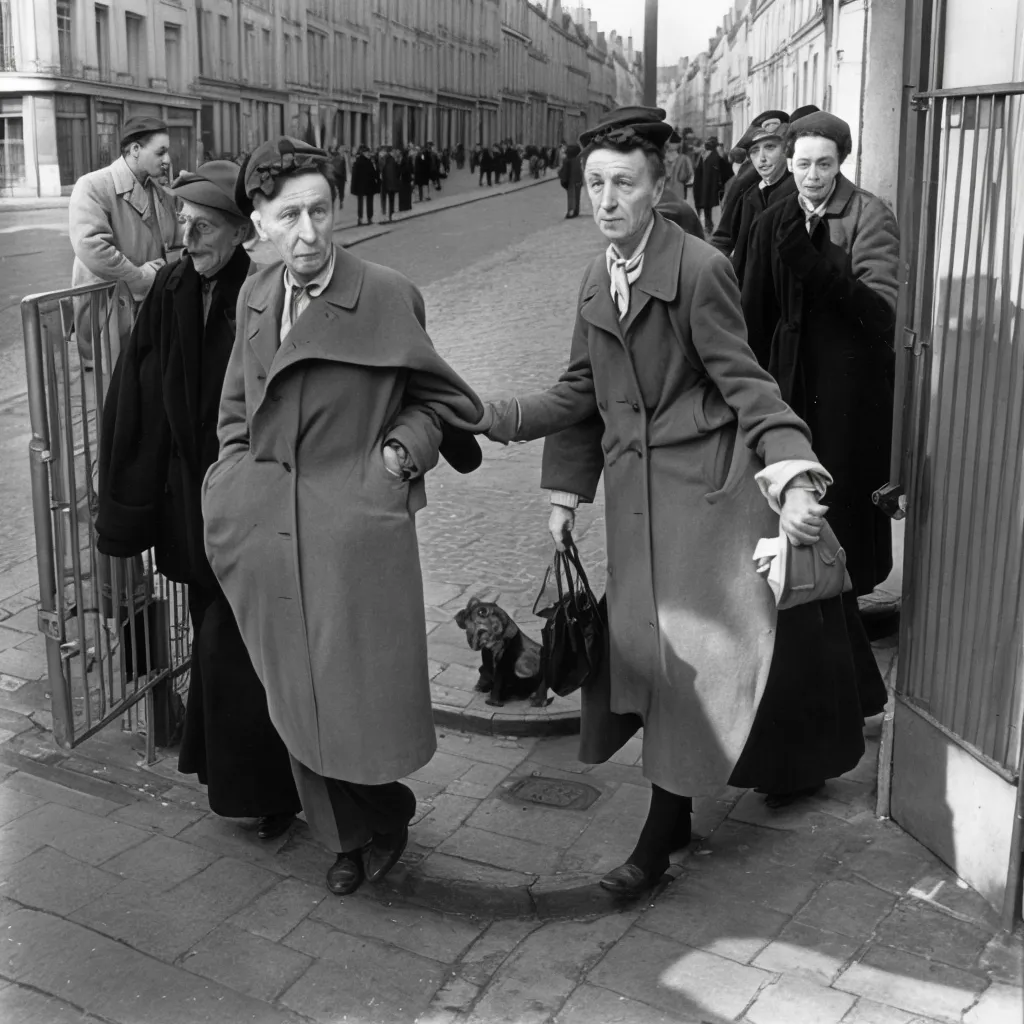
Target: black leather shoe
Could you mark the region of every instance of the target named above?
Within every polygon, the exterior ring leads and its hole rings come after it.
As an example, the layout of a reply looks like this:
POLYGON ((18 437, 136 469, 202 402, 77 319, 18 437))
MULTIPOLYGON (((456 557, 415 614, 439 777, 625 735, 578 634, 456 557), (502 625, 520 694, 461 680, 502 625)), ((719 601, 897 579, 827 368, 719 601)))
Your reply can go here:
POLYGON ((638 896, 655 887, 665 871, 648 872, 636 864, 626 862, 605 875, 600 881, 600 885, 607 890, 617 895, 628 897, 638 896))
POLYGON ((359 888, 365 877, 362 858, 359 850, 352 853, 339 853, 335 862, 329 869, 326 876, 328 890, 337 895, 349 895, 359 888))
POLYGON ((767 793, 765 797, 765 803, 769 808, 778 809, 788 806, 798 800, 815 794, 824 787, 824 782, 788 792, 767 793))
POLYGON ((279 837, 287 831, 295 817, 293 813, 282 813, 260 817, 258 821, 257 835, 262 840, 269 840, 279 837))
POLYGON ((409 838, 409 829, 406 825, 399 834, 387 835, 374 835, 367 851, 365 861, 366 877, 369 882, 376 882, 382 879, 397 863, 405 849, 409 838))

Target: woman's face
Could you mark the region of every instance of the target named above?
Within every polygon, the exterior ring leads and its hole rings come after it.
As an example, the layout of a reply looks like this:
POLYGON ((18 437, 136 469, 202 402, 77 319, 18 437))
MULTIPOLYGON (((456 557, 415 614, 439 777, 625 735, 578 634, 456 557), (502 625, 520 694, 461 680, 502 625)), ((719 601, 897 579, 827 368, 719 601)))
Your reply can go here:
POLYGON ((837 144, 832 140, 817 136, 802 136, 796 139, 794 147, 794 155, 788 162, 789 168, 794 176, 794 181, 799 192, 804 198, 816 205, 820 204, 829 193, 839 172, 840 164, 837 144))
POLYGON ((597 149, 588 156, 585 169, 585 182, 593 207, 595 221, 603 235, 618 246, 638 242, 650 219, 654 206, 660 201, 665 185, 664 179, 655 180, 645 153, 640 148, 623 153, 610 149, 597 149))

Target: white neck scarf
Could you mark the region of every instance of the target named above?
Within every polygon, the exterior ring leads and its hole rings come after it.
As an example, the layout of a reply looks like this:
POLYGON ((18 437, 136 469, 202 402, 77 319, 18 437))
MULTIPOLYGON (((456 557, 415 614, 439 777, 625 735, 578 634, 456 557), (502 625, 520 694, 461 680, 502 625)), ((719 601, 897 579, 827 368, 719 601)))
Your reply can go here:
POLYGON ((639 277, 643 269, 644 251, 654 225, 653 216, 635 252, 628 260, 621 255, 614 244, 610 244, 606 252, 606 263, 610 279, 610 293, 618 311, 620 321, 627 315, 630 303, 630 287, 639 277))

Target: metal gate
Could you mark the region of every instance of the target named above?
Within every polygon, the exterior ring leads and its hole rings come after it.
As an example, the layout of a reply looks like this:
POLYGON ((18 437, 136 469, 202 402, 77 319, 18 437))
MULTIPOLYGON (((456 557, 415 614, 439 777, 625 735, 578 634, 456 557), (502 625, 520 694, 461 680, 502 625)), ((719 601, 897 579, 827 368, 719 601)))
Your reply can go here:
POLYGON ((154 688, 166 684, 186 686, 191 643, 186 591, 156 573, 151 552, 134 559, 109 558, 97 550, 93 518, 97 504, 98 462, 103 398, 119 346, 118 325, 119 303, 127 303, 114 284, 97 284, 26 297, 21 304, 32 436, 29 451, 39 586, 39 626, 45 638, 55 740, 65 748, 73 747, 123 715, 129 728, 140 726, 138 702, 146 698, 147 758, 155 759, 154 688), (91 370, 82 365, 74 332, 76 303, 80 325, 89 325, 98 355, 91 370))
POLYGON ((905 482, 908 523, 904 568, 904 597, 895 706, 886 726, 879 807, 932 849, 1003 912, 1007 925, 1020 913, 1022 726, 1024 722, 1024 273, 1024 73, 1019 38, 1024 27, 1024 0, 1015 0, 1018 32, 1008 25, 1011 82, 987 84, 983 61, 997 61, 990 31, 974 68, 965 68, 971 40, 958 37, 955 74, 950 72, 952 23, 965 12, 960 1, 909 0, 901 208, 904 280, 899 314, 904 327, 897 405, 903 412, 893 450, 892 484, 883 498, 893 510, 905 482))

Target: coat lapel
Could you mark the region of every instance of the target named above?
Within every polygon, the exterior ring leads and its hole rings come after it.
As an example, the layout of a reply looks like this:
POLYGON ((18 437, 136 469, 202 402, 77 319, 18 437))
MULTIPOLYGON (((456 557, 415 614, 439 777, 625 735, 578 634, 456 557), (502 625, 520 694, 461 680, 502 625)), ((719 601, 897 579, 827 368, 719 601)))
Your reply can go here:
MULTIPOLYGON (((178 397, 184 399, 185 422, 173 424, 177 436, 194 438, 194 426, 198 413, 201 341, 203 331, 201 281, 190 258, 186 255, 173 270, 168 281, 167 288, 172 297, 171 302, 174 312, 175 329, 184 377, 183 395, 178 397)), ((176 410, 182 407, 176 403, 176 410)))
POLYGON ((282 263, 274 267, 272 272, 260 276, 248 295, 247 306, 255 315, 248 320, 246 340, 267 375, 280 344, 280 327, 285 291, 283 279, 284 268, 282 263))
POLYGON ((655 223, 645 249, 643 269, 639 277, 632 287, 630 307, 621 324, 622 337, 626 336, 634 323, 652 298, 668 302, 674 301, 677 294, 682 253, 686 234, 672 226, 659 214, 655 213, 655 223))

